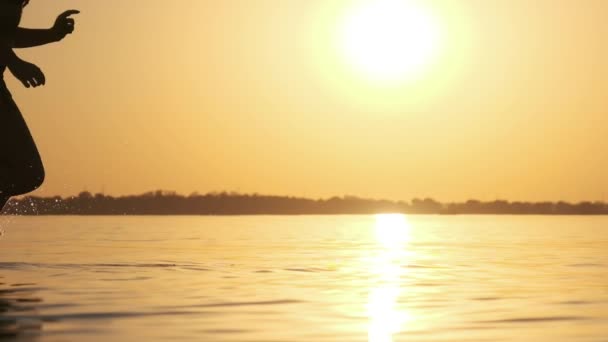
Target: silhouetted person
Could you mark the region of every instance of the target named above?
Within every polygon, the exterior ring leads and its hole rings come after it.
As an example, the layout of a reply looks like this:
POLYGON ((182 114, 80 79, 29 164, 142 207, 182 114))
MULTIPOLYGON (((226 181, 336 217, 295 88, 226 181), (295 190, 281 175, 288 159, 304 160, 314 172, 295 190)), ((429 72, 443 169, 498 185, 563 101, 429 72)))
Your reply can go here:
POLYGON ((26 48, 38 46, 60 41, 74 31, 75 21, 70 16, 80 12, 75 10, 69 10, 60 15, 51 29, 25 29, 19 27, 23 8, 28 4, 29 0, 0 0, 0 76, 0 136, 0 212, 10 197, 27 193, 37 189, 43 182, 45 174, 43 166, 36 146, 27 126, 4 81, 3 75, 6 68, 27 88, 45 85, 45 75, 37 66, 20 59, 14 52, 13 48, 26 48))

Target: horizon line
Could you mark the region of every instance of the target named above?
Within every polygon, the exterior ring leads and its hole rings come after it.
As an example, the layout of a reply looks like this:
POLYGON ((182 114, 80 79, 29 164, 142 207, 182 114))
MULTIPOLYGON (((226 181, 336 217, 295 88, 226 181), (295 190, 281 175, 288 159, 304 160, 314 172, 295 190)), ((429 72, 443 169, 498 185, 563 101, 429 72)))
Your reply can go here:
POLYGON ((431 196, 415 196, 410 199, 392 199, 373 197, 367 197, 350 194, 323 196, 318 197, 302 195, 287 195, 253 192, 243 192, 231 190, 224 190, 220 191, 216 190, 205 192, 193 191, 189 194, 185 194, 174 190, 167 190, 157 189, 138 193, 124 194, 110 194, 102 191, 98 192, 83 190, 74 195, 37 195, 33 193, 18 196, 15 198, 25 198, 29 197, 42 198, 57 198, 66 199, 77 198, 87 194, 93 197, 100 195, 106 197, 118 198, 133 197, 140 197, 148 195, 177 196, 187 198, 210 196, 257 197, 263 197, 284 198, 308 200, 321 201, 327 201, 333 199, 353 199, 369 201, 382 201, 396 203, 411 203, 414 201, 426 201, 430 200, 440 204, 446 204, 487 203, 506 202, 511 204, 516 203, 557 203, 580 204, 586 203, 597 204, 608 204, 607 199, 597 200, 567 200, 563 199, 545 200, 517 200, 498 197, 493 199, 483 200, 473 197, 461 200, 444 201, 431 196))

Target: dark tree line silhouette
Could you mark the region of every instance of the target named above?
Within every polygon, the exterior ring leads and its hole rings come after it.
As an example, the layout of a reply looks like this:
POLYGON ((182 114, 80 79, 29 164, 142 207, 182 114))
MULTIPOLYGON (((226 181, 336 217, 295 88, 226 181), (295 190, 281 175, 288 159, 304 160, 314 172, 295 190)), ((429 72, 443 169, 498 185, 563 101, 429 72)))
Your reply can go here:
POLYGON ((4 214, 13 215, 305 215, 399 213, 410 214, 475 214, 574 215, 608 215, 608 204, 603 202, 582 202, 574 204, 565 202, 512 202, 501 200, 486 202, 471 200, 461 203, 441 203, 429 198, 425 199, 415 199, 410 202, 367 199, 352 196, 334 197, 327 199, 311 199, 295 197, 217 192, 202 195, 196 193, 186 196, 166 191, 155 191, 138 195, 115 197, 102 194, 94 194, 85 191, 76 196, 64 198, 60 197, 41 197, 31 196, 13 199, 5 208, 4 214))

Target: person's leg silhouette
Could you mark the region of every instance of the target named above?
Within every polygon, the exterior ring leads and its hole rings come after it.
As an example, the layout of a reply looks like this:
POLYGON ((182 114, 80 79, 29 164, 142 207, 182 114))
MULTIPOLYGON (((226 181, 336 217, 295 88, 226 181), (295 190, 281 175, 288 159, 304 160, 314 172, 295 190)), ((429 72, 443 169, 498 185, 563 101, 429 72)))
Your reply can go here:
POLYGON ((43 183, 45 175, 43 165, 39 154, 30 132, 18 108, 4 84, 0 80, 0 202, 0 210, 11 196, 25 194, 35 190, 43 183))

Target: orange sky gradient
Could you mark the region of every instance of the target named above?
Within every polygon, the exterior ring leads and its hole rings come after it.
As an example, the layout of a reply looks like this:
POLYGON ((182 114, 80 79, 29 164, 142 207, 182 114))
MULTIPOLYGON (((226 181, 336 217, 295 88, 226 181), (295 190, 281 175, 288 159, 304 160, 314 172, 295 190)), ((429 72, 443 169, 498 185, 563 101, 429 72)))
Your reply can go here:
POLYGON ((353 71, 341 54, 336 39, 340 19, 357 2, 352 0, 162 0, 48 1, 32 0, 25 13, 23 27, 49 27, 58 13, 71 8, 79 9, 76 33, 61 44, 17 52, 23 59, 38 63, 47 74, 47 87, 27 91, 6 75, 13 93, 32 129, 47 168, 47 181, 37 195, 70 195, 84 189, 118 195, 165 189, 185 193, 221 190, 315 197, 349 194, 366 197, 396 199, 431 197, 444 201, 471 199, 548 200, 608 200, 608 20, 608 0, 438 0, 420 1, 437 18, 443 33, 441 52, 421 77, 390 85, 372 82, 353 71))

